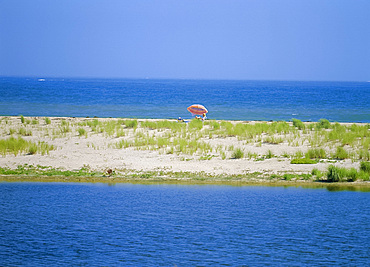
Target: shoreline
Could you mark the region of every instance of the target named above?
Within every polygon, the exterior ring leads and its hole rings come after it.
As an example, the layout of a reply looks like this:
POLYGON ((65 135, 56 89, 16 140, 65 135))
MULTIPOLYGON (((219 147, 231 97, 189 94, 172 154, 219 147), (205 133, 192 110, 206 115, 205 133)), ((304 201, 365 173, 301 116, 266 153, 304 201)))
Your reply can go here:
MULTIPOLYGON (((317 177, 311 174, 314 168, 322 175, 330 165, 346 168, 359 168, 363 151, 367 157, 370 132, 369 123, 331 123, 330 127, 319 128, 321 122, 300 122, 299 127, 291 122, 259 121, 192 121, 188 123, 181 123, 174 119, 132 119, 110 118, 0 116, 0 140, 20 139, 33 144, 32 149, 15 152, 4 151, 0 159, 0 169, 5 170, 16 170, 18 166, 60 170, 76 172, 82 169, 98 173, 104 182, 107 175, 113 183, 116 179, 123 181, 174 180, 198 180, 235 182, 270 183, 277 180, 290 184, 308 182, 316 183, 317 177), (355 127, 361 130, 361 138, 354 136, 349 144, 347 140, 335 139, 328 139, 338 128, 351 133, 355 127), (325 156, 316 155, 315 164, 292 164, 292 159, 299 157, 303 159, 306 154, 320 149, 325 156), (348 156, 340 160, 333 158, 339 146, 348 156), (115 173, 112 177, 108 176, 109 170, 115 173)), ((369 186, 368 181, 363 181, 361 186, 369 186)), ((4 174, 1 174, 0 181, 4 180, 4 174)), ((359 184, 359 181, 347 185, 359 184)))
POLYGON ((73 183, 104 184, 111 185, 128 184, 151 185, 191 185, 234 186, 240 187, 249 186, 260 186, 283 187, 291 187, 313 189, 326 189, 330 191, 353 191, 370 192, 370 182, 356 182, 350 183, 346 182, 332 183, 326 182, 309 180, 311 181, 299 180, 295 181, 273 180, 265 180, 261 179, 249 180, 213 180, 191 179, 184 179, 157 177, 147 179, 141 178, 109 177, 104 176, 98 177, 76 177, 54 176, 24 176, 0 175, 0 183, 73 183))

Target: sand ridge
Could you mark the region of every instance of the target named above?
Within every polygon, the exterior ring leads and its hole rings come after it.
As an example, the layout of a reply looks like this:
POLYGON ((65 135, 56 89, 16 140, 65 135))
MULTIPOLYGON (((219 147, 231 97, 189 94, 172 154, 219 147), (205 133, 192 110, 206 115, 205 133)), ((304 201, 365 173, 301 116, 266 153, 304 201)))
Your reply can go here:
MULTIPOLYGON (((211 152, 189 154, 169 151, 168 147, 157 149, 145 149, 132 146, 125 148, 117 148, 116 144, 121 140, 134 140, 138 132, 143 136, 162 135, 166 139, 165 131, 140 127, 142 121, 158 122, 162 120, 138 120, 137 129, 128 128, 122 122, 121 137, 117 132, 111 135, 103 131, 95 131, 85 123, 87 122, 98 121, 102 123, 117 122, 117 118, 64 118, 58 117, 50 118, 50 124, 47 123, 44 117, 26 117, 24 124, 19 117, 0 117, 1 127, 1 139, 5 139, 11 136, 20 136, 19 132, 22 127, 32 133, 21 137, 26 140, 36 142, 44 142, 54 146, 54 150, 50 150, 48 154, 42 155, 37 153, 32 155, 24 152, 17 155, 7 154, 0 157, 0 167, 16 168, 16 166, 26 164, 33 165, 50 166, 67 170, 76 170, 87 166, 93 170, 103 171, 109 169, 117 171, 131 171, 135 172, 158 171, 184 172, 197 173, 203 172, 212 175, 234 175, 257 172, 262 173, 310 173, 314 167, 324 172, 331 163, 348 168, 352 167, 359 168, 359 162, 349 159, 337 161, 322 161, 316 164, 291 164, 291 157, 281 156, 285 154, 292 155, 298 151, 306 152, 310 147, 308 143, 303 141, 298 146, 286 141, 275 144, 267 143, 256 140, 239 140, 234 136, 218 136, 206 135, 200 138, 201 142, 208 144, 212 147, 211 152), (244 157, 237 159, 232 158, 233 148, 241 148, 244 152, 244 157), (275 156, 269 158, 263 157, 269 152, 275 156), (246 157, 247 153, 256 157, 246 157), (84 133, 79 132, 79 129, 84 129, 84 133), (220 154, 221 149, 224 156, 220 154)), ((237 122, 233 121, 232 124, 241 123, 255 124, 260 122, 237 122)), ((173 123, 180 123, 173 119, 173 123)))

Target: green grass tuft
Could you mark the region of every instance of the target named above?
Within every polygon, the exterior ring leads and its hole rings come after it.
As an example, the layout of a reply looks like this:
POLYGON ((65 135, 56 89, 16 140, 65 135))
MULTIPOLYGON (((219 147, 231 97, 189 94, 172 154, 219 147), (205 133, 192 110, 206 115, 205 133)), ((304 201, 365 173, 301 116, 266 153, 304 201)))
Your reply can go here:
POLYGON ((362 171, 370 174, 370 162, 364 162, 364 161, 360 163, 360 170, 362 171))
POLYGON ((188 125, 189 130, 196 130, 200 131, 203 127, 203 121, 197 119, 193 119, 188 125))
POLYGON ((354 168, 350 168, 352 169, 347 170, 346 176, 348 177, 348 181, 351 182, 355 182, 359 177, 359 172, 354 168))
POLYGON ((138 121, 136 120, 124 120, 123 122, 124 124, 127 128, 131 128, 136 129, 138 125, 138 121))
POLYGON ((300 130, 304 130, 305 129, 305 125, 304 124, 301 120, 293 118, 292 120, 294 128, 295 127, 296 127, 300 130))
POLYGON ((316 164, 317 162, 317 161, 307 158, 295 158, 297 159, 293 159, 291 162, 291 164, 316 164))
POLYGON ((232 154, 232 158, 235 159, 239 159, 244 157, 244 152, 239 148, 238 148, 234 150, 232 154))
POLYGON ((274 157, 274 155, 271 150, 268 150, 267 155, 266 153, 266 158, 268 159, 272 159, 270 158, 274 157))
POLYGON ((43 155, 54 149, 54 147, 44 142, 35 143, 30 141, 27 141, 20 137, 17 138, 11 137, 7 139, 0 140, 0 153, 4 156, 10 153, 15 155, 16 157, 19 153, 26 152, 30 154, 35 154, 39 152, 43 155))
POLYGON ((321 128, 328 129, 329 129, 331 125, 329 121, 330 120, 324 119, 320 119, 316 126, 319 129, 323 129, 321 128))
POLYGON ((23 128, 19 128, 18 133, 19 135, 26 136, 32 136, 32 131, 30 130, 26 130, 26 128, 22 127, 23 128))
POLYGON ((305 157, 311 159, 322 159, 326 158, 326 153, 324 149, 320 148, 316 148, 314 149, 310 149, 306 152, 305 157))
POLYGON ((284 174, 283 177, 284 180, 289 181, 296 177, 294 174, 284 174))
POLYGON ((78 170, 74 171, 58 169, 52 168, 53 167, 35 166, 26 164, 24 165, 19 165, 16 169, 12 169, 4 167, 0 167, 0 174, 3 175, 37 175, 50 176, 81 177, 87 177, 102 176, 105 175, 101 172, 97 172, 93 171, 88 168, 84 167, 78 170))
POLYGON ((330 165, 328 169, 327 176, 327 181, 330 182, 354 182, 358 180, 367 181, 370 179, 370 172, 367 172, 360 168, 360 172, 354 168, 347 169, 342 167, 337 167, 333 165, 330 165))
POLYGON ((82 136, 87 134, 85 129, 83 128, 78 128, 78 132, 79 136, 82 136))
POLYGON ((349 158, 349 155, 347 151, 342 147, 338 146, 335 153, 333 154, 333 158, 340 160, 343 160, 349 158))
POLYGON ((330 165, 328 169, 327 176, 327 181, 330 182, 342 182, 346 176, 346 170, 345 168, 337 167, 333 165, 330 165))
POLYGON ((319 179, 323 177, 323 173, 319 170, 316 168, 315 168, 311 171, 311 175, 315 176, 319 179))

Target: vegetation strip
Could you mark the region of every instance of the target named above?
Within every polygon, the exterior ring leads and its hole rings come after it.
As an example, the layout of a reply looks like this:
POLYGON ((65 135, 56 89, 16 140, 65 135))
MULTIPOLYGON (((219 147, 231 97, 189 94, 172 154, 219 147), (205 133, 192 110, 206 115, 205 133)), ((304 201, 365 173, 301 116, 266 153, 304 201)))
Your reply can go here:
POLYGON ((353 168, 349 169, 334 166, 330 165, 327 172, 325 174, 314 168, 310 174, 295 174, 291 173, 279 174, 274 174, 270 175, 261 173, 248 173, 241 175, 210 175, 206 173, 159 171, 143 172, 136 172, 131 170, 117 171, 107 170, 99 172, 92 170, 87 166, 78 170, 64 170, 45 166, 21 165, 14 169, 0 167, 0 174, 3 178, 7 176, 17 176, 38 177, 42 176, 61 177, 84 177, 85 180, 91 178, 98 181, 100 179, 105 180, 107 179, 112 181, 117 180, 169 180, 174 179, 200 181, 250 181, 260 182, 283 181, 293 181, 297 182, 302 181, 331 183, 338 182, 355 182, 359 180, 367 183, 363 184, 370 186, 369 179, 370 181, 370 162, 362 162, 359 171, 353 168))

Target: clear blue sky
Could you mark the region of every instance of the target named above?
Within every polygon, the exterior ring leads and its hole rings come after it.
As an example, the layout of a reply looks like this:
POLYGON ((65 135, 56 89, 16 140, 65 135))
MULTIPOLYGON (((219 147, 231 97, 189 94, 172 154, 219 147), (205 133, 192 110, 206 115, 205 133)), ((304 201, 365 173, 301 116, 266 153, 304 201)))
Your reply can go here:
POLYGON ((0 0, 0 76, 73 77, 172 78, 213 79, 285 80, 335 80, 370 81, 370 0, 164 0, 0 0))

